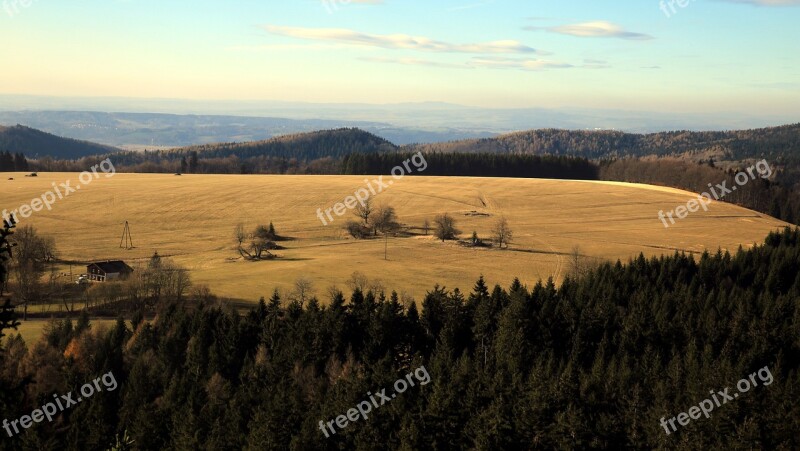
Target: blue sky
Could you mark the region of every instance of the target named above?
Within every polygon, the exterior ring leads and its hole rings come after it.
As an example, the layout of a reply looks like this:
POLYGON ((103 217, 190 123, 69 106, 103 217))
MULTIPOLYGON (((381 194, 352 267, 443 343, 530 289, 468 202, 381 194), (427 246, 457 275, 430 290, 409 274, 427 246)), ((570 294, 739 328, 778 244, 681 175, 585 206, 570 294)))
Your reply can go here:
POLYGON ((800 0, 694 0, 684 5, 656 0, 577 1, 501 0, 351 0, 220 1, 88 0, 34 0, 27 7, 22 0, 0 0, 0 93, 57 96, 109 96, 158 98, 270 100, 351 103, 385 103, 437 101, 487 107, 600 108, 685 113, 738 112, 800 117, 800 0))

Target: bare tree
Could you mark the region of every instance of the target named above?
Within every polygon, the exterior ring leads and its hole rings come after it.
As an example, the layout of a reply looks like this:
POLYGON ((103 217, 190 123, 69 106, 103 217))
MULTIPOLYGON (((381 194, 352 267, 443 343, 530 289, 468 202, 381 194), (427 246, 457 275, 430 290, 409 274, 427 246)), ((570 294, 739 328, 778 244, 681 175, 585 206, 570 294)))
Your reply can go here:
POLYGON ((133 273, 124 282, 124 288, 128 299, 133 302, 133 304, 141 308, 147 307, 148 295, 148 287, 146 281, 147 270, 143 270, 142 268, 137 266, 133 273))
POLYGON ((370 223, 369 219, 373 211, 372 202, 371 198, 367 198, 363 203, 358 203, 355 208, 355 213, 362 221, 364 226, 370 227, 370 223))
POLYGON ((380 232, 384 234, 395 232, 401 227, 397 220, 397 216, 394 208, 390 206, 379 206, 374 213, 373 225, 376 232, 380 232))
POLYGON ((242 223, 238 223, 235 227, 234 232, 234 236, 238 243, 238 246, 241 248, 248 235, 242 223))
POLYGON ((202 284, 193 287, 191 291, 190 296, 197 301, 202 302, 209 303, 215 301, 216 297, 212 292, 208 286, 202 284))
POLYGON ((329 300, 333 301, 339 295, 344 296, 344 295, 340 289, 335 285, 331 285, 327 288, 326 292, 329 300))
POLYGON ((368 291, 372 291, 374 294, 378 295, 386 292, 386 288, 381 279, 374 279, 369 281, 368 287, 368 291))
POLYGON ((367 276, 362 273, 358 271, 352 273, 350 278, 347 282, 348 288, 352 291, 356 291, 358 288, 361 292, 366 291, 369 284, 369 280, 367 276))
POLYGON ((312 296, 314 291, 313 287, 313 283, 309 278, 301 277, 295 281, 294 288, 292 292, 289 296, 290 300, 298 302, 302 308, 306 301, 312 296))
POLYGON ((455 219, 445 212, 445 214, 438 215, 434 218, 435 229, 434 233, 437 238, 442 240, 442 242, 454 239, 462 232, 456 228, 456 223, 455 219))
POLYGON ((429 234, 430 224, 429 220, 426 218, 423 223, 423 226, 424 232, 426 236, 429 234))
POLYGON ((142 279, 146 289, 146 295, 150 305, 154 305, 162 301, 178 301, 182 300, 184 296, 192 285, 190 276, 187 269, 175 263, 171 260, 158 258, 157 263, 154 256, 144 273, 142 279))
POLYGON ((14 268, 18 286, 18 295, 23 305, 23 320, 27 319, 28 306, 41 298, 43 294, 43 287, 41 280, 45 271, 46 263, 55 260, 55 240, 50 237, 39 235, 32 226, 23 226, 13 236, 16 247, 13 255, 15 264, 14 268))
POLYGON ((572 278, 579 278, 588 273, 591 268, 591 264, 583 254, 581 248, 577 245, 575 245, 570 252, 569 261, 569 276, 572 278))
POLYGON ((172 263, 172 267, 170 268, 171 274, 168 292, 169 296, 177 301, 181 301, 186 293, 192 285, 191 279, 189 275, 188 270, 172 263))
POLYGON ((493 236, 495 241, 501 249, 505 243, 506 248, 511 244, 513 237, 513 233, 508 224, 508 220, 504 217, 500 217, 497 221, 492 231, 493 236))

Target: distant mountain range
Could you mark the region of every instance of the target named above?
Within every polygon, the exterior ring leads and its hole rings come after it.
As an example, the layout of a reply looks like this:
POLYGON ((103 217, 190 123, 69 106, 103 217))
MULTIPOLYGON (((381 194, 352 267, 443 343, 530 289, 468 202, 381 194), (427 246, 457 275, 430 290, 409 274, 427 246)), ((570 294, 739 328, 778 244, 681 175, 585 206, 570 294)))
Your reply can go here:
MULTIPOLYGON (((774 162, 787 163, 800 167, 800 124, 748 130, 709 132, 676 131, 647 134, 637 134, 614 131, 596 131, 545 129, 511 133, 494 137, 402 146, 372 132, 358 128, 344 128, 287 134, 266 139, 236 141, 179 147, 159 154, 162 159, 173 160, 196 152, 200 158, 225 158, 233 156, 244 159, 256 157, 285 158, 307 161, 325 158, 337 159, 349 153, 380 153, 398 150, 451 153, 497 153, 571 155, 594 159, 604 159, 631 156, 679 156, 698 161, 733 162, 756 158, 766 158, 774 162)), ((30 158, 48 156, 61 159, 76 159, 84 156, 117 153, 117 157, 133 163, 140 159, 137 151, 122 152, 116 147, 60 137, 24 126, 0 127, 0 150, 23 153, 30 158)), ((114 121, 122 120, 125 115, 115 115, 114 121)))
MULTIPOLYGON (((290 119, 278 117, 235 116, 225 115, 183 115, 152 113, 111 113, 91 111, 0 111, 0 124, 23 124, 57 135, 80 139, 133 150, 158 149, 225 142, 238 142, 259 141, 279 136, 320 130, 357 127, 399 144, 446 141, 458 139, 489 137, 496 134, 482 129, 466 130, 443 127, 416 128, 395 126, 388 123, 347 119, 290 119)), ((375 117, 384 117, 376 113, 375 117)))
POLYGON ((735 130, 796 122, 798 118, 781 115, 748 114, 720 111, 705 113, 574 108, 546 108, 535 106, 520 108, 487 108, 436 102, 381 104, 335 103, 330 104, 252 100, 238 101, 200 101, 173 99, 49 97, 44 96, 0 95, 0 125, 22 124, 57 135, 131 149, 175 147, 220 142, 258 141, 281 135, 336 128, 360 128, 400 145, 415 143, 431 143, 476 138, 485 138, 518 131, 550 128, 574 130, 616 130, 631 133, 651 133, 670 130, 735 130))

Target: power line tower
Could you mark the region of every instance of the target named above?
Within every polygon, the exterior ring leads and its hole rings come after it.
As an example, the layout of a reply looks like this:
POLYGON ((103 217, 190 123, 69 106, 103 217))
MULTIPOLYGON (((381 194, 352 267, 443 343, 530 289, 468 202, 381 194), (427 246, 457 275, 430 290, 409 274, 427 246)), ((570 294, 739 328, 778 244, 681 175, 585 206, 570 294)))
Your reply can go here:
POLYGON ((128 250, 133 249, 133 245, 132 240, 130 229, 128 221, 125 221, 124 228, 122 236, 119 247, 128 250))

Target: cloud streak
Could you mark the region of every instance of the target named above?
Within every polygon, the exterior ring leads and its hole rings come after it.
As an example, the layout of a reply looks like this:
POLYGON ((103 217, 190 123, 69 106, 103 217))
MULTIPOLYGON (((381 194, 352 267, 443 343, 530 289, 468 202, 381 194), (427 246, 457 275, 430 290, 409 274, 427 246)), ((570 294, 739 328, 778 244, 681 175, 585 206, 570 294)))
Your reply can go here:
POLYGON ((616 38, 630 40, 649 40, 654 38, 648 34, 632 32, 625 30, 620 26, 606 21, 592 21, 587 22, 550 27, 541 27, 529 26, 524 29, 531 31, 545 30, 549 32, 578 37, 587 38, 616 38))
POLYGON ((542 54, 543 52, 514 40, 501 40, 488 42, 459 44, 436 40, 427 37, 398 34, 384 35, 364 33, 346 29, 289 27, 271 25, 267 25, 262 28, 274 35, 306 40, 333 42, 359 46, 377 47, 387 49, 401 49, 431 52, 450 53, 495 54, 542 54))
POLYGON ((502 58, 482 57, 480 58, 474 58, 467 64, 477 67, 499 69, 513 69, 529 71, 540 71, 548 69, 558 69, 571 68, 576 67, 571 64, 561 62, 531 59, 513 58, 502 58))
POLYGON ((470 60, 464 63, 444 63, 430 60, 411 58, 361 57, 359 60, 378 63, 417 66, 422 66, 438 68, 461 69, 511 69, 527 71, 542 71, 552 69, 581 68, 603 68, 608 67, 605 62, 601 62, 592 60, 586 60, 586 64, 582 66, 577 66, 567 63, 555 61, 542 60, 526 58, 514 58, 485 56, 483 57, 474 57, 470 60))
POLYGON ((396 64, 414 66, 420 66, 440 68, 466 69, 470 69, 472 68, 464 64, 450 63, 445 63, 429 60, 414 58, 397 58, 375 57, 362 57, 358 60, 369 62, 391 64, 396 64))

